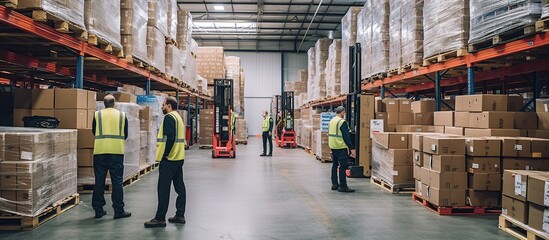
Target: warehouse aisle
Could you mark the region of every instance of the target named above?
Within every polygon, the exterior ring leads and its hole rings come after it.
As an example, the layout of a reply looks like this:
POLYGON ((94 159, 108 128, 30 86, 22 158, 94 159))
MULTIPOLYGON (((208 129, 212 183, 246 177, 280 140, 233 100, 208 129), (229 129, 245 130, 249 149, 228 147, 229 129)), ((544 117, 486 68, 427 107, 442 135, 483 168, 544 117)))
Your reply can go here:
MULTIPOLYGON (((143 223, 154 216, 156 208, 156 192, 157 170, 125 190, 126 209, 134 214, 130 219, 112 220, 113 212, 108 199, 107 217, 99 220, 94 219, 90 201, 92 195, 82 195, 82 204, 33 231, 16 233, 0 233, 0 239, 143 239, 242 239, 251 240, 274 239, 514 239, 497 229, 497 216, 481 217, 443 217, 435 215, 412 201, 409 195, 394 196, 369 183, 366 179, 350 179, 349 185, 356 189, 356 193, 340 193, 330 190, 329 170, 331 165, 319 163, 300 149, 284 150, 276 149, 272 158, 260 158, 261 144, 259 139, 250 139, 249 145, 239 145, 237 149, 237 159, 211 159, 209 150, 190 150, 185 164, 185 179, 188 195, 186 216, 188 223, 184 225, 169 224, 165 229, 144 229, 143 223)), ((175 212, 174 205, 175 196, 173 193, 169 216, 175 212)))

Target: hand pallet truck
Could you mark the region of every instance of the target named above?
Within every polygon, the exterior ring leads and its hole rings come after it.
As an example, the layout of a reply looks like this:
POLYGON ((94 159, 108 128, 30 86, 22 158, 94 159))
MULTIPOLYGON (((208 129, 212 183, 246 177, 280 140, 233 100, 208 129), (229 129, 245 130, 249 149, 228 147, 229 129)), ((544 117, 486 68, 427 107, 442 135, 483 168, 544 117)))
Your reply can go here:
POLYGON ((214 123, 213 136, 213 144, 212 157, 215 158, 223 157, 228 158, 235 158, 236 154, 236 142, 234 134, 235 130, 233 124, 234 123, 233 118, 236 116, 233 116, 233 79, 214 79, 214 112, 213 119, 214 123))
POLYGON ((276 119, 277 127, 275 130, 275 142, 277 146, 282 148, 287 147, 293 148, 297 147, 296 134, 294 127, 294 91, 286 91, 281 95, 276 95, 273 99, 273 112, 276 113, 276 119))

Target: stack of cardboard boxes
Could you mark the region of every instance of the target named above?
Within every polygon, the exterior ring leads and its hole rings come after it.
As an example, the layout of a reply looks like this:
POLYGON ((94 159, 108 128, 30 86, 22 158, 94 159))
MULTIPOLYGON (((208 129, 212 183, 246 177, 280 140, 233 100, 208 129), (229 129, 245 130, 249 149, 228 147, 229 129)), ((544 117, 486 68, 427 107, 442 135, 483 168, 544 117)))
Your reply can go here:
POLYGON ((233 97, 234 101, 233 103, 235 112, 240 114, 243 110, 241 102, 241 95, 244 93, 240 83, 241 77, 240 78, 241 68, 241 62, 239 57, 231 56, 226 56, 225 59, 226 79, 233 79, 233 97))
POLYGON ((246 120, 242 117, 237 117, 235 126, 236 130, 236 133, 235 137, 237 142, 247 142, 248 134, 248 129, 246 120))
POLYGON ((360 97, 360 117, 359 115, 360 123, 359 129, 360 133, 359 137, 360 145, 355 147, 359 158, 359 165, 364 167, 364 171, 363 172, 364 176, 368 177, 372 175, 371 171, 372 169, 371 165, 372 159, 372 132, 370 123, 375 117, 375 98, 373 95, 362 94, 360 97))
MULTIPOLYGON (((215 79, 224 79, 226 73, 224 60, 225 62, 224 47, 199 47, 197 56, 197 60, 198 64, 197 73, 201 76, 207 79, 208 85, 213 85, 215 79)), ((213 95, 213 91, 211 91, 213 95)))
POLYGON ((499 206, 499 200, 501 193, 501 171, 502 167, 501 160, 501 140, 492 138, 466 138, 466 155, 468 178, 468 193, 467 201, 469 206, 495 207, 499 206))
POLYGON ((349 91, 349 47, 355 45, 357 41, 357 17, 362 8, 360 7, 350 7, 349 9, 341 21, 341 30, 342 34, 341 45, 341 89, 340 94, 347 94, 349 91))
POLYGON ((310 48, 308 52, 309 58, 309 66, 308 70, 309 74, 308 81, 308 93, 309 101, 320 99, 326 97, 326 78, 325 74, 326 64, 328 59, 329 53, 329 48, 332 43, 332 39, 319 39, 316 43, 314 48, 310 48))
POLYGON ((300 107, 307 102, 307 80, 308 74, 306 69, 299 69, 298 72, 297 76, 297 80, 295 81, 286 82, 285 89, 287 91, 293 91, 294 93, 294 108, 297 108, 296 109, 300 107))
POLYGON ((547 186, 549 182, 549 172, 518 170, 505 170, 503 177, 502 213, 501 214, 523 224, 522 229, 528 229, 527 226, 540 232, 538 235, 549 237, 549 230, 547 223, 549 213, 547 197, 549 190, 547 186))
POLYGON ((135 59, 147 64, 149 63, 147 52, 147 37, 148 5, 147 0, 124 0, 120 2, 121 12, 121 26, 120 24, 121 41, 124 53, 128 62, 134 62, 135 59))
POLYGON ((328 59, 326 63, 325 73, 326 91, 326 97, 330 97, 339 96, 341 91, 341 40, 337 39, 332 42, 329 48, 329 52, 328 59))
POLYGON ((328 144, 328 133, 329 123, 334 116, 335 118, 335 113, 331 112, 323 112, 313 116, 315 120, 318 118, 319 124, 318 128, 315 128, 313 135, 314 141, 311 142, 315 144, 314 148, 317 158, 324 162, 331 159, 331 150, 328 144))
POLYGON ((406 133, 391 133, 386 132, 382 133, 374 133, 373 136, 372 157, 372 170, 371 177, 376 180, 384 182, 394 187, 413 187, 414 183, 413 172, 413 168, 411 135, 406 133))
POLYGON ((376 119, 384 119, 384 132, 395 132, 397 129, 397 125, 412 125, 414 120, 412 112, 411 103, 412 101, 408 99, 388 98, 389 99, 384 99, 380 102, 377 103, 376 119))
POLYGON ((199 145, 202 146, 212 146, 213 144, 213 129, 214 125, 213 114, 213 109, 201 109, 199 115, 199 145))

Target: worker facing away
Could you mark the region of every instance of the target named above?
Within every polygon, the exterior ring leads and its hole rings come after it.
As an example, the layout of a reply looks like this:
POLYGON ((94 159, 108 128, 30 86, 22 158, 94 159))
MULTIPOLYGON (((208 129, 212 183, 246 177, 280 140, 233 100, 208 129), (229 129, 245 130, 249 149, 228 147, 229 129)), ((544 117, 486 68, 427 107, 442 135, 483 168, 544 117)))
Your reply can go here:
POLYGON ((106 203, 104 195, 106 175, 109 171, 112 184, 112 199, 114 211, 114 219, 130 217, 131 213, 124 211, 123 190, 124 158, 125 142, 128 136, 128 121, 124 113, 115 109, 115 99, 111 94, 104 97, 105 110, 95 111, 92 124, 92 132, 95 136, 94 147, 94 156, 93 163, 95 180, 95 184, 93 189, 92 206, 95 211, 95 218, 100 218, 107 214, 103 208, 106 203))
POLYGON ((332 154, 332 159, 333 163, 331 172, 332 190, 337 190, 340 192, 353 192, 355 191, 347 186, 346 173, 349 164, 348 160, 349 156, 349 151, 351 151, 351 156, 355 156, 355 149, 351 142, 349 131, 348 124, 343 118, 345 115, 345 108, 341 106, 336 109, 336 115, 329 123, 328 141, 332 154), (339 184, 338 181, 338 165, 339 167, 339 184))
POLYGON ((157 188, 158 204, 157 211, 155 217, 144 224, 145 228, 162 227, 166 227, 165 220, 169 204, 171 187, 173 181, 175 191, 178 195, 176 201, 176 212, 175 216, 168 219, 169 222, 182 224, 187 223, 184 216, 186 205, 186 191, 183 179, 183 167, 185 155, 185 126, 181 117, 177 112, 177 100, 173 97, 168 97, 162 106, 162 110, 165 115, 157 136, 157 140, 156 161, 160 161, 159 168, 159 176, 157 188))
POLYGON ((293 128, 293 118, 291 116, 290 112, 288 112, 285 121, 286 119, 285 129, 288 130, 292 130, 293 128))
POLYGON ((262 132, 263 148, 263 152, 260 156, 272 156, 273 147, 272 140, 273 119, 269 116, 267 110, 263 113, 262 132), (269 154, 267 155, 267 144, 267 140, 269 143, 269 154))

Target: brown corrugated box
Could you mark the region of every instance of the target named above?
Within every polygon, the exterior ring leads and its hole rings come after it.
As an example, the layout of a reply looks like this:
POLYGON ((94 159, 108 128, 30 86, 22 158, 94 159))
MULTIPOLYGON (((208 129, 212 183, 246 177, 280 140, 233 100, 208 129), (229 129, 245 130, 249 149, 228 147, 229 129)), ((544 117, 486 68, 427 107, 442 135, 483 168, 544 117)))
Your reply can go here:
POLYGON ((385 111, 389 113, 396 113, 400 112, 400 99, 388 98, 384 99, 383 100, 385 108, 385 111))
POLYGON ((502 156, 505 157, 527 157, 525 158, 531 157, 531 140, 524 138, 502 138, 502 156))
POLYGON ((507 111, 515 112, 519 112, 524 105, 524 99, 522 96, 518 95, 510 95, 509 94, 508 99, 507 111))
POLYGON ((138 102, 137 101, 137 97, 135 95, 127 93, 121 92, 115 92, 117 93, 112 93, 116 100, 116 102, 134 103, 138 102))
POLYGON ((549 139, 548 139, 526 138, 531 140, 531 157, 534 158, 549 158, 549 139))
POLYGON ((413 150, 413 160, 415 165, 419 166, 423 166, 423 153, 421 151, 413 150))
POLYGON ((536 112, 549 112, 549 98, 545 98, 543 99, 536 99, 536 112))
POLYGON ((514 113, 510 112, 482 112, 478 113, 470 113, 469 117, 470 117, 469 127, 475 128, 492 129, 513 129, 514 113))
POLYGON ((537 114, 533 112, 514 112, 514 121, 513 128, 516 129, 530 130, 534 130, 538 128, 538 123, 537 114))
POLYGON ((455 112, 454 115, 454 126, 461 127, 470 127, 470 113, 468 112, 455 112))
POLYGON ((545 171, 549 171, 549 164, 547 163, 547 159, 525 158, 515 158, 503 157, 502 159, 502 163, 503 169, 514 170, 532 170, 545 171))
POLYGON ((538 206, 537 204, 529 203, 528 220, 528 226, 542 232, 546 232, 547 234, 547 227, 544 231, 543 227, 547 224, 547 213, 549 210, 546 209, 542 206, 538 206))
POLYGON ((373 140, 377 143, 383 147, 387 149, 408 149, 409 145, 408 141, 411 136, 410 134, 398 133, 388 133, 384 132, 386 133, 374 133, 373 136, 373 140))
POLYGON ((467 157, 467 171, 470 173, 485 173, 500 172, 501 168, 501 161, 499 157, 467 157))
MULTIPOLYGON (((414 118, 413 114, 409 112, 400 112, 398 118, 398 125, 409 125, 413 124, 414 118)), ((390 121, 389 124, 392 124, 390 121)), ((389 114, 391 114, 390 112, 389 114)))
POLYGON ((14 91, 14 108, 17 109, 28 109, 32 108, 32 91, 31 89, 27 89, 15 88, 14 91))
POLYGON ((466 128, 460 127, 455 127, 445 126, 444 129, 445 134, 455 135, 462 136, 464 135, 464 129, 466 128))
POLYGON ((77 161, 78 167, 92 167, 93 165, 93 149, 78 149, 77 152, 77 161))
POLYGON ((54 117, 55 115, 54 109, 32 109, 31 111, 31 115, 34 116, 41 116, 54 117))
MULTIPOLYGON (((96 92, 90 91, 88 91, 87 98, 87 108, 90 110, 95 110, 96 106, 97 96, 96 92)), ((102 98, 101 101, 103 100, 102 98)))
POLYGON ((437 126, 454 126, 454 112, 452 111, 440 111, 438 112, 434 112, 433 118, 434 120, 434 125, 437 126))
POLYGON ((422 192, 423 192, 422 196, 430 202, 438 206, 465 206, 465 198, 466 190, 440 190, 423 184, 422 188, 422 192))
POLYGON ((465 191, 467 188, 467 172, 439 172, 423 168, 422 177, 422 183, 423 183, 433 188, 439 189, 456 190, 461 190, 465 191))
POLYGON ((472 206, 494 207, 500 206, 499 205, 499 200, 501 196, 501 192, 499 191, 477 191, 470 189, 468 191, 468 195, 467 200, 469 205, 472 206))
POLYGON ((55 109, 88 109, 88 101, 89 97, 88 95, 88 91, 80 89, 63 89, 57 88, 59 89, 55 89, 55 109))
POLYGON ((454 138, 434 136, 425 136, 423 139, 423 152, 442 155, 442 154, 465 155, 465 139, 461 138, 454 138))
POLYGON ((387 125, 399 125, 399 119, 400 113, 396 112, 389 112, 385 113, 387 121, 387 125))
POLYGON ((507 137, 515 137, 526 136, 526 133, 527 134, 525 130, 509 129, 484 129, 465 128, 464 133, 466 137, 486 137, 490 136, 507 137))
POLYGON ((477 190, 490 191, 501 191, 501 175, 498 171, 493 173, 475 173, 473 174, 469 173, 468 176, 468 185, 469 189, 477 190))
POLYGON ((415 101, 411 103, 411 109, 413 113, 431 113, 436 111, 436 104, 435 100, 429 99, 430 100, 425 100, 415 101))
POLYGON ((465 172, 465 156, 461 155, 433 155, 425 153, 423 155, 423 167, 439 172, 465 172))
POLYGON ((526 201, 527 197, 528 183, 528 175, 532 174, 536 174, 536 171, 514 170, 504 170, 503 179, 503 194, 505 195, 521 201, 526 201))
POLYGON ((85 109, 56 109, 55 112, 55 117, 59 119, 60 121, 59 128, 62 129, 74 129, 87 128, 88 124, 87 120, 88 116, 87 110, 85 109))
POLYGON ((549 139, 549 130, 528 130, 527 133, 527 137, 532 137, 536 138, 549 139))
POLYGON ((413 116, 413 124, 418 125, 433 125, 433 113, 431 112, 424 112, 420 113, 414 113, 413 116))
POLYGON ((507 111, 508 106, 508 100, 507 102, 508 97, 506 95, 490 94, 481 94, 477 95, 466 95, 456 96, 456 111, 461 112, 465 112, 469 111, 471 112, 494 111, 507 111))
POLYGON ((549 130, 549 112, 537 112, 538 120, 538 129, 540 129, 549 130))
POLYGON ((80 148, 88 148, 93 149, 94 147, 95 136, 93 135, 92 130, 91 128, 86 128, 82 129, 78 129, 77 137, 78 137, 77 143, 77 147, 80 148))
POLYGON ((384 100, 383 102, 383 99, 378 98, 376 99, 375 100, 375 112, 378 113, 386 112, 384 100))
POLYGON ((421 166, 418 165, 414 165, 413 169, 413 173, 414 179, 421 181, 422 171, 421 166))
POLYGON ((548 189, 546 189, 546 183, 549 182, 549 172, 538 172, 537 174, 533 174, 528 176, 527 197, 528 202, 531 202, 541 206, 549 207, 544 201, 546 194, 549 194, 548 189))
POLYGON ((490 138, 466 138, 466 150, 468 156, 489 157, 490 156, 497 157, 501 156, 501 147, 502 143, 501 139, 490 138))
POLYGON ((32 89, 32 108, 35 109, 52 109, 54 108, 55 90, 53 89, 32 89))
POLYGON ((502 214, 510 217, 525 224, 528 224, 528 203, 503 195, 502 200, 502 214))
POLYGON ((407 99, 400 99, 399 104, 399 112, 402 113, 412 113, 411 102, 411 100, 407 99))

